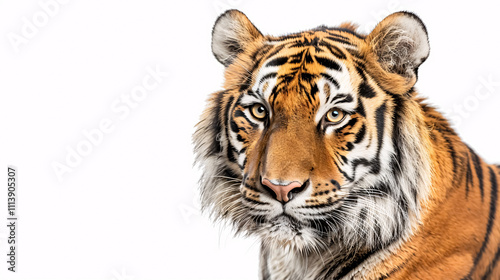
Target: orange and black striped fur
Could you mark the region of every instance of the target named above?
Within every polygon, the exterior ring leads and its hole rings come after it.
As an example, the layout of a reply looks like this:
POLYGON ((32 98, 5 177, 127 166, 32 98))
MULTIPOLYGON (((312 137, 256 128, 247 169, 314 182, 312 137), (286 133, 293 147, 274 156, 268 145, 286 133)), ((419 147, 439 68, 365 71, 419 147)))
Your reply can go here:
POLYGON ((499 199, 500 168, 486 163, 460 139, 443 116, 419 98, 414 87, 417 79, 417 69, 429 54, 427 31, 419 18, 411 13, 401 12, 389 15, 367 36, 356 33, 354 25, 344 24, 336 28, 320 27, 312 30, 279 37, 265 36, 240 11, 232 10, 221 15, 214 26, 212 47, 215 57, 226 66, 224 90, 212 94, 193 137, 198 162, 203 170, 201 199, 205 210, 209 210, 215 219, 229 222, 241 233, 256 235, 262 239, 260 279, 500 279, 500 214, 499 199))

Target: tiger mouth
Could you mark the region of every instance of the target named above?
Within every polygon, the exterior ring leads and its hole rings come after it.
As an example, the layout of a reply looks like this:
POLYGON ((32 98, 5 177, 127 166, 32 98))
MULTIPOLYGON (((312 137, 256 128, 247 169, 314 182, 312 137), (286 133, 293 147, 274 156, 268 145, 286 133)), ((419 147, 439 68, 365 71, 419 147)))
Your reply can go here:
POLYGON ((289 215, 285 213, 283 213, 278 216, 271 219, 269 222, 271 226, 270 232, 277 232, 277 231, 286 229, 292 233, 299 235, 304 226, 301 222, 289 215))

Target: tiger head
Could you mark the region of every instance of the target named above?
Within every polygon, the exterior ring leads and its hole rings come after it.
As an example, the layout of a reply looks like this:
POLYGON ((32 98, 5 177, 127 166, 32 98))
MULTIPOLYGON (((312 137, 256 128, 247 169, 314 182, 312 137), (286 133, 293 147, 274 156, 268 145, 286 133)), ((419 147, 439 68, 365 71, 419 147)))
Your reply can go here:
POLYGON ((408 238, 420 220, 422 205, 429 193, 432 169, 429 158, 429 142, 421 110, 413 88, 417 78, 417 69, 428 57, 429 47, 426 29, 420 19, 412 13, 400 12, 388 16, 367 36, 356 33, 354 24, 344 24, 335 28, 321 27, 311 30, 279 37, 263 35, 240 11, 230 10, 220 16, 213 27, 212 49, 215 56, 225 67, 224 90, 213 94, 193 136, 197 160, 203 172, 201 180, 201 201, 204 209, 210 211, 214 218, 229 222, 240 232, 261 236, 264 244, 289 247, 301 251, 309 251, 324 247, 366 248, 382 246, 397 238, 408 238))

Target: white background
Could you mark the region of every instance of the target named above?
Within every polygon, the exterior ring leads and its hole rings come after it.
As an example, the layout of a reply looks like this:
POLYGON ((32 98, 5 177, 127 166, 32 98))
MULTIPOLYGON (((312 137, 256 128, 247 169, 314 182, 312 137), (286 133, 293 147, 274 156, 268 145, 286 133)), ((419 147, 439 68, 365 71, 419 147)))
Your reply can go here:
POLYGON ((500 22, 497 5, 492 1, 422 3, 418 1, 253 1, 231 0, 187 1, 84 1, 70 0, 44 20, 42 4, 50 1, 13 1, 0 1, 0 134, 0 279, 257 279, 259 243, 255 239, 232 237, 230 231, 213 225, 207 217, 199 215, 196 190, 198 173, 192 168, 193 161, 191 135, 209 93, 221 89, 223 68, 212 56, 210 48, 211 28, 218 14, 230 7, 244 11, 262 32, 277 35, 312 28, 322 24, 333 26, 348 20, 359 23, 361 31, 367 32, 386 15, 399 10, 414 11, 427 25, 431 46, 430 58, 420 67, 417 89, 450 117, 462 138, 489 162, 500 162, 500 111, 500 22), (18 273, 7 272, 6 183, 7 164, 18 166, 18 273), (113 129, 77 164, 59 180, 53 168, 54 163, 66 164, 69 149, 74 149, 86 139, 82 131, 96 130, 105 118, 113 122, 113 129), (113 111, 112 106, 120 103, 121 96, 129 96, 148 74, 147 67, 169 73, 127 116, 113 111), (13 36, 21 36, 27 22, 33 22, 33 15, 40 26, 18 45, 11 43, 13 36), (481 83, 481 79, 497 82, 488 92, 481 83), (481 101, 475 96, 476 92, 483 93, 481 101))

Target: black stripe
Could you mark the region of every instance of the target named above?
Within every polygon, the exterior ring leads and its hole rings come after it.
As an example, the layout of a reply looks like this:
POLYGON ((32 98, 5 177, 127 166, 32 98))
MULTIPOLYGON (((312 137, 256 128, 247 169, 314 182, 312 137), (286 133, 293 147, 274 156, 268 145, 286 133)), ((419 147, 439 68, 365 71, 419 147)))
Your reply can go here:
MULTIPOLYGON (((328 33, 332 36, 331 37, 337 38, 340 39, 345 40, 349 40, 349 38, 336 33, 330 33, 332 32, 328 33)), ((329 38, 330 36, 328 37, 326 38, 329 38)))
POLYGON ((242 128, 238 127, 235 121, 233 120, 230 121, 230 126, 231 130, 235 133, 237 133, 241 130, 240 129, 244 130, 244 128, 242 128))
POLYGON ((378 142, 378 149, 377 153, 379 154, 383 142, 383 138, 385 126, 385 117, 386 109, 386 105, 385 103, 376 109, 376 122, 378 142))
POLYGON ((343 51, 339 48, 336 46, 332 45, 328 45, 327 47, 333 55, 339 58, 340 59, 346 59, 347 57, 343 51))
MULTIPOLYGON (((370 189, 371 190, 375 190, 383 194, 387 195, 392 196, 393 192, 391 186, 384 182, 381 182, 377 184, 373 187, 367 189, 367 194, 370 195, 370 189)), ((374 194, 372 193, 371 193, 372 196, 374 194)))
POLYGON ((319 44, 319 46, 324 46, 329 50, 331 54, 340 59, 344 60, 347 58, 344 52, 336 46, 333 45, 325 41, 320 41, 319 44))
POLYGON ((437 130, 442 133, 441 134, 448 146, 451 159, 452 159, 453 171, 452 169, 453 179, 453 183, 455 182, 456 178, 455 179, 457 172, 458 164, 457 162, 456 153, 452 143, 445 133, 442 132, 438 126, 437 130))
POLYGON ((358 38, 361 39, 365 39, 365 36, 361 35, 358 34, 350 29, 346 28, 335 27, 328 30, 329 35, 330 34, 337 34, 332 32, 334 31, 338 31, 347 33, 353 35, 358 38))
POLYGON ((225 168, 221 171, 221 175, 232 178, 239 178, 240 176, 240 175, 233 172, 234 171, 230 169, 226 167, 227 168, 225 168))
POLYGON ((288 34, 283 36, 271 38, 266 39, 269 41, 281 41, 293 39, 298 38, 300 38, 304 36, 302 33, 291 33, 293 34, 288 34))
POLYGON ((366 80, 366 76, 363 69, 363 68, 364 67, 359 64, 357 64, 357 66, 355 68, 357 72, 361 78, 364 83, 366 80))
POLYGON ((267 79, 274 78, 278 75, 277 74, 276 72, 272 72, 270 73, 269 73, 265 75, 260 79, 259 84, 261 84, 267 79))
POLYGON ((259 224, 263 224, 267 222, 267 220, 265 216, 260 215, 256 215, 252 214, 251 216, 252 220, 259 225, 259 224))
POLYGON ((288 48, 302 48, 310 45, 308 41, 304 38, 299 38, 301 39, 294 40, 289 46, 288 44, 288 48))
MULTIPOLYGON (((234 113, 234 117, 241 117, 245 119, 248 124, 249 122, 249 125, 251 125, 253 129, 257 129, 258 128, 258 124, 253 123, 252 121, 247 118, 247 117, 242 111, 238 110, 234 113)), ((237 132, 236 130, 235 132, 237 132)))
MULTIPOLYGON (((371 167, 371 172, 375 174, 379 173, 381 168, 380 159, 380 155, 381 149, 383 142, 383 138, 385 126, 385 121, 386 105, 385 103, 376 109, 376 119, 377 135, 377 139, 378 143, 376 156, 373 160, 368 163, 371 167)), ((360 163, 365 163, 362 161, 360 161, 360 163)), ((355 166, 353 162, 354 167, 355 169, 355 166)))
POLYGON ((481 196, 481 199, 483 202, 484 198, 484 183, 483 170, 481 164, 481 162, 477 154, 469 147, 468 147, 472 158, 472 162, 475 169, 476 175, 478 179, 481 196))
POLYGON ((331 36, 328 36, 324 38, 337 42, 344 44, 353 45, 352 43, 346 40, 339 38, 331 36))
POLYGON ((356 169, 358 165, 362 165, 366 166, 371 167, 371 174, 377 174, 381 171, 380 156, 381 148, 383 143, 383 139, 385 126, 386 102, 376 109, 375 116, 376 125, 377 129, 377 142, 378 140, 376 156, 373 160, 368 160, 364 158, 355 159, 352 163, 354 173, 353 176, 355 178, 356 169))
POLYGON ((246 188, 256 192, 260 192, 262 191, 252 186, 247 184, 246 182, 245 185, 246 188))
MULTIPOLYGON (((395 149, 395 156, 392 158, 391 163, 392 169, 395 175, 395 178, 400 178, 402 171, 401 164, 403 161, 403 155, 404 153, 402 149, 404 146, 404 140, 401 138, 405 137, 400 130, 400 117, 399 113, 395 113, 392 119, 392 138, 393 146, 395 149)), ((405 112, 405 105, 400 95, 393 95, 394 108, 398 108, 400 112, 405 112)), ((416 199, 417 194, 415 189, 414 195, 415 205, 419 204, 416 199)))
POLYGON ((350 49, 346 49, 346 50, 350 55, 361 60, 366 58, 362 57, 358 50, 354 50, 349 48, 350 49))
MULTIPOLYGON (((335 274, 335 279, 341 279, 347 275, 350 272, 360 265, 365 261, 372 255, 376 253, 379 249, 376 249, 364 254, 360 254, 356 255, 352 254, 346 257, 347 262, 348 262, 340 271, 336 276, 335 274), (352 261, 347 261, 350 260, 352 261)), ((336 265, 332 265, 332 267, 326 274, 324 279, 326 279, 331 276, 337 267, 336 265)))
POLYGON ((371 161, 365 158, 357 158, 352 161, 353 170, 354 172, 353 176, 355 179, 355 175, 356 171, 358 165, 363 165, 369 167, 371 167, 371 173, 375 173, 376 175, 380 169, 380 164, 377 158, 376 158, 371 161))
POLYGON ((340 157, 342 161, 343 165, 344 164, 348 163, 348 159, 343 155, 340 155, 340 157))
POLYGON ((333 84, 334 84, 334 86, 338 89, 340 88, 339 83, 331 76, 325 73, 321 73, 322 78, 323 77, 333 84))
POLYGON ((328 58, 324 58, 322 57, 316 56, 316 61, 323 66, 327 68, 332 69, 337 71, 341 71, 342 68, 341 67, 338 63, 328 58))
POLYGON ((331 99, 329 103, 333 103, 335 100, 338 103, 348 103, 353 101, 353 96, 349 94, 337 94, 331 99), (338 99, 340 101, 337 101, 338 99))
MULTIPOLYGON (((219 93, 218 93, 214 102, 215 106, 210 112, 213 117, 209 127, 209 132, 211 132, 215 135, 222 131, 222 126, 219 112, 221 111, 222 105, 222 100, 225 93, 227 92, 223 91, 219 93)), ((210 146, 207 151, 208 155, 213 155, 223 151, 223 149, 219 141, 218 141, 215 136, 213 140, 210 144, 210 146)))
POLYGON ((372 98, 376 96, 376 94, 372 86, 370 86, 367 82, 363 82, 359 85, 358 92, 359 90, 359 95, 366 98, 372 98))
POLYGON ((358 105, 356 109, 356 113, 360 114, 361 116, 365 117, 366 115, 363 103, 358 97, 358 105))
POLYGON ((242 170, 246 169, 244 168, 247 164, 247 159, 249 158, 245 157, 241 168, 241 165, 240 168, 242 170))
POLYGON ((354 146, 352 142, 347 142, 345 149, 347 151, 351 151, 354 147, 354 146))
POLYGON ((276 49, 271 52, 265 56, 265 58, 266 60, 277 54, 279 52, 285 47, 285 44, 283 44, 278 46, 277 45, 276 49))
POLYGON ((365 124, 363 124, 360 129, 356 134, 355 136, 355 140, 354 143, 357 144, 361 142, 363 140, 366 133, 366 131, 365 124))
MULTIPOLYGON (((305 94, 308 99, 308 101, 310 104, 314 104, 313 103, 312 97, 313 98, 309 92, 302 86, 298 86, 303 90, 299 91, 304 94, 305 94)), ((316 92, 317 91, 317 87, 315 84, 316 88, 316 92)))
POLYGON ((226 125, 226 134, 227 144, 226 151, 228 160, 232 162, 236 162, 236 160, 233 153, 233 149, 234 149, 230 143, 229 138, 230 140, 229 129, 230 129, 228 123, 229 118, 229 114, 232 104, 234 100, 234 96, 230 96, 228 101, 226 104, 225 112, 223 118, 224 116, 224 122, 226 125))
POLYGON ((469 186, 473 187, 473 183, 471 167, 471 160, 469 154, 467 156, 467 162, 466 179, 465 185, 466 189, 466 198, 468 197, 469 187, 469 186))
POLYGON ((306 205, 300 206, 297 208, 308 209, 317 209, 326 207, 330 207, 335 205, 341 202, 341 200, 334 200, 336 201, 331 201, 329 202, 316 205, 306 205))
POLYGON ((252 92, 254 91, 249 90, 248 92, 247 90, 247 94, 254 97, 258 99, 260 94, 257 89, 257 93, 252 92))
POLYGON ((358 119, 356 118, 351 118, 351 120, 350 120, 343 126, 337 129, 337 131, 340 131, 349 126, 352 128, 357 123, 358 119))
POLYGON ((359 218, 360 222, 357 224, 361 224, 366 220, 367 214, 367 208, 365 207, 363 207, 360 212, 359 214, 359 218))
POLYGON ((337 161, 333 161, 334 163, 334 164, 338 170, 344 177, 345 178, 350 182, 353 182, 354 180, 354 179, 350 177, 347 173, 342 170, 338 164, 337 161))
POLYGON ((310 53, 309 49, 308 49, 305 54, 304 59, 306 63, 313 63, 314 61, 311 54, 310 53))
POLYGON ((496 252, 493 259, 488 266, 486 271, 482 278, 481 279, 483 280, 490 279, 490 275, 495 268, 500 258, 500 247, 499 247, 496 252))
POLYGON ((313 101, 311 99, 315 100, 318 92, 319 90, 316 84, 315 83, 312 87, 310 92, 305 91, 307 92, 306 93, 310 103, 313 104, 313 101))
POLYGON ((269 51, 272 47, 273 46, 267 45, 262 46, 264 47, 259 48, 251 55, 250 60, 254 62, 254 63, 252 67, 249 71, 246 71, 250 74, 245 76, 245 80, 241 82, 240 88, 240 92, 247 90, 250 86, 252 82, 252 78, 253 76, 249 73, 254 73, 256 69, 260 66, 261 61, 263 61, 264 57, 270 57, 269 54, 267 55, 264 54, 269 51))
POLYGON ((259 201, 249 198, 245 196, 243 196, 243 199, 248 202, 251 203, 257 204, 260 205, 268 205, 269 203, 259 201))
POLYGON ((267 63, 266 66, 267 67, 276 66, 280 66, 284 64, 288 61, 288 57, 277 57, 279 58, 275 58, 267 63))
MULTIPOLYGON (((239 134, 237 134, 237 140, 240 142, 246 143, 248 141, 244 141, 246 140, 239 134)), ((235 152, 239 154, 239 151, 235 149, 235 152)))
POLYGON ((300 75, 300 79, 305 82, 310 83, 311 83, 312 80, 317 77, 317 75, 305 72, 301 72, 300 75))
POLYGON ((486 233, 481 247, 479 251, 474 260, 473 266, 471 270, 467 276, 466 279, 471 277, 480 261, 485 251, 488 244, 493 227, 494 222, 496 217, 496 210, 498 190, 496 176, 494 172, 491 167, 488 167, 490 175, 491 193, 490 204, 490 208, 488 220, 486 228, 486 233))
POLYGON ((331 184, 338 190, 342 189, 341 188, 341 187, 338 181, 332 179, 331 181, 330 179, 331 184))
POLYGON ((300 51, 300 52, 293 55, 290 55, 290 59, 289 63, 294 64, 302 62, 303 54, 304 54, 304 50, 300 51))
POLYGON ((237 151, 236 148, 233 147, 231 143, 230 144, 228 140, 227 152, 227 156, 228 160, 234 163, 237 163, 237 160, 234 155, 234 152, 237 151))

